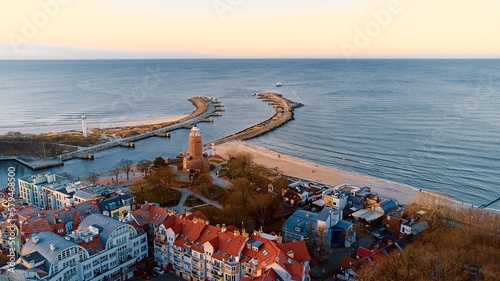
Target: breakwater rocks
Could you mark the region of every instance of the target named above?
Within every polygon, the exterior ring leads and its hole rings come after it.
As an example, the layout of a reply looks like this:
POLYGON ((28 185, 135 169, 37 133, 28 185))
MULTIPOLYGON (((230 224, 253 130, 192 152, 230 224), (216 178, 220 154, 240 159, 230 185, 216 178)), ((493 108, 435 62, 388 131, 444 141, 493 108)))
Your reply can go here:
POLYGON ((235 140, 247 140, 258 136, 273 130, 283 125, 287 122, 293 119, 293 110, 304 105, 301 103, 291 101, 283 97, 279 94, 271 92, 264 92, 257 95, 258 98, 261 99, 274 107, 275 111, 274 115, 268 119, 236 133, 219 139, 212 142, 206 145, 216 144, 215 145, 235 140))

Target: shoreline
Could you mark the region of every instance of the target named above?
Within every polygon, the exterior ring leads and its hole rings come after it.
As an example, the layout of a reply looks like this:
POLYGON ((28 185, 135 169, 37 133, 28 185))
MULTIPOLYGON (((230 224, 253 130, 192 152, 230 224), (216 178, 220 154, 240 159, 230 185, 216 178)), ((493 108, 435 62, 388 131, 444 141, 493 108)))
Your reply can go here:
MULTIPOLYGON (((141 126, 147 126, 156 125, 164 123, 171 123, 184 118, 189 115, 177 115, 175 116, 157 117, 135 120, 129 120, 101 121, 97 120, 90 122, 86 122, 87 129, 99 129, 104 130, 122 127, 141 126)), ((74 122, 76 123, 54 124, 38 124, 10 127, 0 127, 0 135, 9 133, 10 132, 20 132, 23 134, 42 134, 56 132, 81 131, 81 122, 74 122)))
MULTIPOLYGON (((232 141, 217 145, 215 148, 217 154, 227 159, 228 153, 250 153, 255 163, 269 168, 273 168, 277 167, 279 172, 285 175, 336 186, 343 184, 347 184, 361 187, 368 186, 375 192, 385 198, 395 199, 400 204, 408 205, 409 204, 430 196, 447 202, 451 205, 461 208, 476 208, 480 205, 473 205, 469 203, 459 201, 438 193, 420 189, 412 186, 397 182, 380 178, 373 177, 315 163, 289 155, 283 154, 258 146, 249 144, 243 141, 232 141)), ((484 210, 499 212, 499 210, 491 208, 485 208, 484 210)))
POLYGON ((247 143, 239 141, 233 141, 221 144, 215 147, 216 153, 225 158, 232 152, 237 152, 249 153, 253 156, 253 160, 256 164, 260 164, 269 168, 273 168, 277 167, 278 171, 286 175, 336 186, 345 183, 361 187, 368 186, 383 197, 395 199, 401 204, 408 204, 417 200, 420 194, 433 194, 427 191, 421 192, 415 188, 410 186, 395 182, 363 175, 335 168, 317 164, 291 156, 272 151, 262 147, 251 145, 247 143))

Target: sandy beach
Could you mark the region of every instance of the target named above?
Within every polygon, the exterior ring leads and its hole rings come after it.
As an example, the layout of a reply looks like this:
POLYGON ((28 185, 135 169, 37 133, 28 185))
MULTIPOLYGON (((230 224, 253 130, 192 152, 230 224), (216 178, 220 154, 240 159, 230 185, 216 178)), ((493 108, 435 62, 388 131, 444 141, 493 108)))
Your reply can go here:
MULTIPOLYGON (((96 128, 103 129, 121 127, 150 125, 163 123, 167 123, 179 120, 187 116, 188 115, 181 115, 177 116, 171 116, 156 118, 136 120, 110 121, 100 121, 91 119, 87 119, 87 128, 96 128)), ((65 124, 27 124, 23 126, 11 127, 0 127, 0 134, 4 134, 13 131, 11 132, 19 131, 23 133, 37 134, 41 133, 70 131, 71 130, 81 131, 81 122, 75 120, 75 123, 65 124)))
POLYGON ((345 183, 357 186, 368 186, 383 197, 396 199, 401 204, 407 204, 412 202, 418 198, 419 191, 405 185, 383 180, 329 167, 320 165, 282 154, 263 148, 251 145, 247 143, 239 141, 233 141, 216 146, 216 153, 221 156, 227 159, 228 153, 235 152, 246 152, 251 154, 255 163, 263 165, 272 168, 277 167, 282 174, 319 182, 332 185, 339 185, 345 183))

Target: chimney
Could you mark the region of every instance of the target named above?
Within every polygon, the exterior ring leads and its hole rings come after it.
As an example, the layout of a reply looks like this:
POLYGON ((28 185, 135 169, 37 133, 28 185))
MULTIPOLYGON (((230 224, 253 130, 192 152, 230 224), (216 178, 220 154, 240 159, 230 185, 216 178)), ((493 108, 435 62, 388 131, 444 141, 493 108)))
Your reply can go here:
POLYGON ((223 223, 221 228, 221 232, 225 232, 227 229, 226 225, 224 224, 226 223, 223 223))
POLYGON ((38 236, 33 236, 32 239, 33 244, 37 244, 39 240, 38 236))
POLYGON ((50 244, 50 249, 51 251, 55 251, 56 247, 54 244, 50 244))

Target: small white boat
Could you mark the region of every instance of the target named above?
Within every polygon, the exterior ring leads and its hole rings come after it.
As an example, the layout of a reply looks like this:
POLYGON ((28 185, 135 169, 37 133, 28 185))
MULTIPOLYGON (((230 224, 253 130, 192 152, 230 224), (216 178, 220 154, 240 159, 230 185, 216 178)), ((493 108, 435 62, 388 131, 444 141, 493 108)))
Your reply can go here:
POLYGON ((276 87, 281 87, 282 85, 281 81, 280 83, 279 81, 277 84, 276 82, 276 87))

